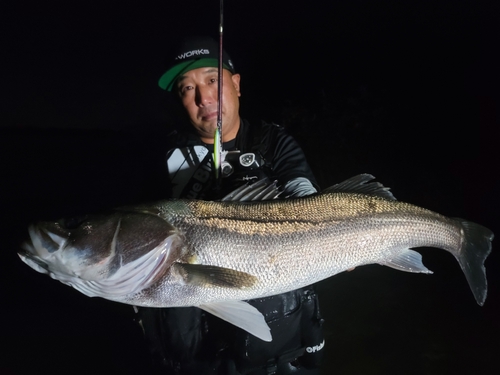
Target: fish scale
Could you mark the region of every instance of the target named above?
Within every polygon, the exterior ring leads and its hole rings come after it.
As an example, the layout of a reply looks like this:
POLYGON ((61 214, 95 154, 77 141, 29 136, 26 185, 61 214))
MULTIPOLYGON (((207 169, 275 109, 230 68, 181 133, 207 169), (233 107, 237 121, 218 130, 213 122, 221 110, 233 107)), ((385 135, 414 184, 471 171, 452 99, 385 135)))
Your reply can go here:
MULTIPOLYGON (((191 292, 188 300, 182 301, 181 296, 176 296, 176 306, 192 305, 197 303, 193 298, 213 302, 230 297, 236 299, 250 299, 279 293, 307 285, 351 268, 370 263, 384 264, 385 260, 394 258, 402 248, 417 247, 438 247, 451 251, 460 245, 460 229, 454 221, 443 216, 402 202, 371 199, 367 202, 361 201, 360 196, 351 197, 344 193, 344 200, 361 202, 355 207, 343 204, 334 205, 336 211, 334 215, 329 211, 317 209, 325 206, 325 199, 313 199, 307 206, 317 208, 313 215, 303 214, 299 220, 290 221, 288 214, 297 212, 297 202, 286 201, 248 204, 229 211, 223 209, 226 204, 214 202, 188 202, 189 209, 181 210, 188 215, 166 215, 166 220, 177 227, 189 250, 185 258, 195 258, 197 263, 233 269, 258 276, 259 282, 251 288, 230 290, 200 288, 198 298, 191 292), (281 213, 281 220, 275 219, 270 223, 263 220, 262 210, 281 213), (202 214, 205 212, 225 212, 224 217, 202 214), (368 206, 382 214, 375 217, 367 210, 368 206), (246 212, 245 220, 239 219, 246 212), (347 211, 338 208, 347 206, 347 211), (271 290, 268 285, 275 285, 271 290)), ((343 201, 327 196, 326 202, 331 205, 343 201)), ((166 294, 162 291, 156 298, 160 299, 166 294)), ((165 304, 173 303, 170 299, 165 304)))

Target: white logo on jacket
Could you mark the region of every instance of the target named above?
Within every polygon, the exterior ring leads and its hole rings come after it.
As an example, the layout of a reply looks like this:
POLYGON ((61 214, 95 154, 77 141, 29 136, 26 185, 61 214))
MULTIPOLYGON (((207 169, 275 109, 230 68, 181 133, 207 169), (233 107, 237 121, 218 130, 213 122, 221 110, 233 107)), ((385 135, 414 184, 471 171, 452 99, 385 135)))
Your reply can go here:
POLYGON ((317 352, 323 349, 323 348, 325 344, 325 340, 323 340, 323 342, 318 345, 317 345, 310 347, 306 347, 306 352, 308 353, 312 353, 317 352))

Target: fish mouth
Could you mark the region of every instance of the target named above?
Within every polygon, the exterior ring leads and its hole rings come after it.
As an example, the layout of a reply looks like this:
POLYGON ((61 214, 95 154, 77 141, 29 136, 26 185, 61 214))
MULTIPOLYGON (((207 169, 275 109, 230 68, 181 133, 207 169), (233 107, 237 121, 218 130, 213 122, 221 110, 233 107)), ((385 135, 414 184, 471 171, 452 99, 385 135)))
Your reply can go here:
POLYGON ((37 271, 44 274, 48 274, 50 273, 48 264, 43 261, 43 260, 27 251, 19 251, 18 254, 22 261, 37 271))
POLYGON ((31 225, 29 228, 29 236, 30 238, 21 244, 21 250, 17 253, 23 261, 39 272, 47 274, 49 273, 49 266, 46 260, 52 257, 52 255, 65 247, 67 239, 44 228, 36 225, 31 225))
POLYGON ((22 246, 24 250, 29 252, 34 255, 44 257, 44 255, 48 255, 63 249, 65 246, 68 239, 51 231, 43 227, 32 225, 28 228, 30 240, 25 242, 22 246))

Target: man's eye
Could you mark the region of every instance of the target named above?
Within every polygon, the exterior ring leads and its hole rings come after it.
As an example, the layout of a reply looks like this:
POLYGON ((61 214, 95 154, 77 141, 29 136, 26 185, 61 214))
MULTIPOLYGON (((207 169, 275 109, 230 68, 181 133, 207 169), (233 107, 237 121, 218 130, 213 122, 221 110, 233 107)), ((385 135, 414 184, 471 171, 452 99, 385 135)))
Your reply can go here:
POLYGON ((181 87, 179 91, 181 94, 185 94, 188 90, 189 91, 193 89, 193 86, 184 86, 182 87, 181 87))
POLYGON ((217 82, 217 78, 210 78, 209 82, 212 83, 216 83, 217 82))

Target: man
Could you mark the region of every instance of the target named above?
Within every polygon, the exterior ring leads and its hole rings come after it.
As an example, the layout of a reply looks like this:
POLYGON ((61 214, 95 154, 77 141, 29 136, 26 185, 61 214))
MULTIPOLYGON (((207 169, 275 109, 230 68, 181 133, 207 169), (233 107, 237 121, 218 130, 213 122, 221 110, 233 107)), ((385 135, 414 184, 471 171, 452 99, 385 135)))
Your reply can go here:
MULTIPOLYGON (((222 167, 222 178, 216 180, 213 165, 214 133, 217 127, 218 99, 218 46, 210 37, 185 38, 173 56, 170 67, 159 80, 159 86, 171 93, 185 113, 191 126, 187 125, 173 136, 174 147, 167 153, 167 166, 173 197, 191 198, 211 200, 220 198, 237 187, 267 177, 277 180, 284 197, 299 197, 317 192, 314 177, 299 146, 282 128, 272 124, 251 124, 239 117, 240 79, 227 53, 223 52, 222 107, 222 139, 225 158, 222 167)), ((248 301, 262 313, 271 329, 273 342, 265 342, 197 308, 140 309, 140 318, 159 374, 318 374, 324 342, 321 327, 322 323, 316 294, 312 286, 276 296, 248 301)))

